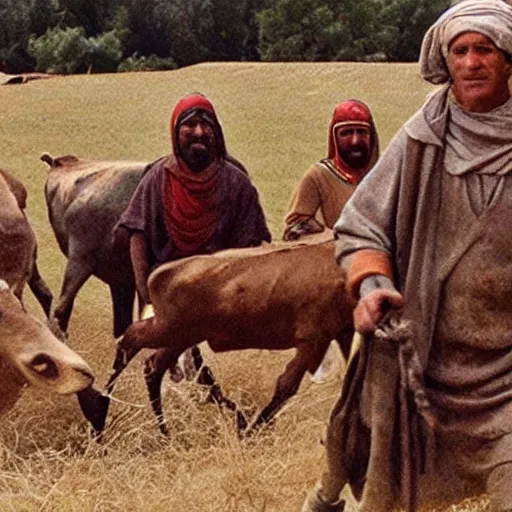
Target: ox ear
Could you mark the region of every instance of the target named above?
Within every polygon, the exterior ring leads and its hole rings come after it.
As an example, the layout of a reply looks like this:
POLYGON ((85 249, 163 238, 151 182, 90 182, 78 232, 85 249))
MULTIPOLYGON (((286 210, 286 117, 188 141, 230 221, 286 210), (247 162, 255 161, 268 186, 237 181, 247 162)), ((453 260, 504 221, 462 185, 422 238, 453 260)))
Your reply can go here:
POLYGON ((10 290, 10 288, 8 284, 4 279, 0 279, 0 291, 5 291, 10 290))

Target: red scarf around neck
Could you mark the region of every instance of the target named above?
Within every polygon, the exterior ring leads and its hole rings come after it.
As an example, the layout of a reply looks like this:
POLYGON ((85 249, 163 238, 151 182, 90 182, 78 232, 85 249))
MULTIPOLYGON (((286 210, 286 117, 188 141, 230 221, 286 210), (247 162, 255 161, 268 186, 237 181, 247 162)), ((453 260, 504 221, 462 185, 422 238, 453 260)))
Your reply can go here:
POLYGON ((221 166, 217 160, 204 171, 195 174, 181 169, 175 158, 171 156, 167 165, 168 172, 165 181, 163 198, 166 226, 171 239, 183 256, 191 255, 200 252, 212 237, 217 228, 219 216, 219 202, 218 185, 221 166))

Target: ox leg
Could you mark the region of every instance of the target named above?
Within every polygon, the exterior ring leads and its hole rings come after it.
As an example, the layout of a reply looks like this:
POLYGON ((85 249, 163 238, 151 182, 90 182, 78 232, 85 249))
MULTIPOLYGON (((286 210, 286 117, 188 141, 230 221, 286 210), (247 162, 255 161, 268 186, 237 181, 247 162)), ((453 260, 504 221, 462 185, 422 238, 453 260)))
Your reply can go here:
POLYGON ((196 344, 191 350, 194 364, 199 373, 197 379, 198 384, 209 386, 208 400, 221 406, 225 406, 229 410, 235 412, 236 416, 237 426, 239 432, 244 431, 247 427, 247 421, 245 417, 238 407, 236 403, 231 400, 224 395, 219 385, 216 381, 210 368, 204 364, 204 362, 199 348, 196 344))
POLYGON ((32 273, 28 282, 30 288, 32 292, 38 301, 45 313, 47 318, 50 318, 51 306, 53 300, 53 296, 49 288, 45 282, 42 278, 39 272, 36 262, 34 262, 32 273))
POLYGON ((165 373, 177 360, 176 356, 173 350, 169 349, 159 349, 146 359, 144 366, 144 374, 147 388, 152 409, 156 417, 159 430, 165 437, 169 436, 169 431, 164 417, 162 405, 161 388, 162 380, 165 373))
POLYGON ((60 329, 66 333, 68 328, 69 321, 71 314, 75 298, 79 290, 87 280, 93 274, 93 264, 86 260, 81 260, 72 257, 71 252, 66 265, 66 267, 59 302, 54 312, 54 316, 60 329))
MULTIPOLYGON (((144 367, 144 372, 146 384, 152 409, 156 417, 159 430, 165 436, 169 436, 169 430, 167 426, 163 412, 161 390, 162 381, 166 371, 169 371, 172 379, 176 381, 176 375, 175 370, 177 362, 177 358, 175 350, 169 348, 165 348, 156 351, 146 359, 144 367)), ((198 359, 194 355, 192 356, 194 368, 199 369, 202 364, 202 358, 198 359)))
POLYGON ((134 284, 131 286, 110 285, 110 291, 112 300, 113 310, 114 334, 115 338, 120 337, 134 320, 132 315, 135 296, 135 289, 134 284))
MULTIPOLYGON (((311 354, 307 354, 307 347, 299 346, 295 357, 287 364, 284 371, 278 378, 272 399, 263 409, 248 429, 246 434, 251 434, 264 424, 269 422, 292 396, 295 395, 306 372, 311 366, 311 354)), ((319 356, 319 360, 315 367, 319 364, 325 352, 319 356)))
MULTIPOLYGON (((114 388, 115 381, 133 358, 140 350, 146 346, 145 339, 153 332, 158 332, 153 329, 154 323, 153 319, 148 319, 131 325, 117 343, 116 353, 113 365, 113 370, 107 382, 106 387, 107 395, 111 394, 114 388)), ((89 420, 97 434, 101 433, 105 427, 110 401, 109 397, 90 388, 76 394, 85 417, 89 420)), ((155 334, 155 339, 159 338, 155 334)))
MULTIPOLYGON (((145 362, 145 378, 151 404, 154 413, 157 419, 158 427, 163 435, 168 436, 169 432, 165 419, 162 406, 161 389, 162 380, 166 371, 171 369, 177 362, 176 352, 171 349, 160 349, 151 355, 145 362)), ((237 424, 238 430, 244 430, 247 426, 247 422, 245 418, 238 408, 236 404, 224 396, 219 385, 215 380, 209 367, 203 364, 204 362, 200 350, 198 346, 194 346, 191 351, 194 367, 198 372, 197 383, 209 387, 209 391, 208 400, 221 406, 222 405, 236 413, 237 424)))
POLYGON ((161 390, 162 380, 167 370, 171 371, 171 369, 176 365, 177 359, 176 353, 173 349, 166 348, 158 350, 146 359, 144 366, 144 374, 147 388, 152 409, 156 417, 159 430, 165 437, 169 436, 169 430, 167 426, 163 412, 161 390))

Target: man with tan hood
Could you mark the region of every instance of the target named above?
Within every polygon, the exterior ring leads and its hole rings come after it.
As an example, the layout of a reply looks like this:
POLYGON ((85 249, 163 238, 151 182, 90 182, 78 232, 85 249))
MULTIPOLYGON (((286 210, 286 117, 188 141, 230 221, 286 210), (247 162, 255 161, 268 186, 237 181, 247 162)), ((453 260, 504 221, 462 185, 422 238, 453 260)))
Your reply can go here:
MULTIPOLYGON (((285 218, 285 229, 283 235, 284 241, 303 240, 309 235, 322 232, 327 228, 332 229, 344 206, 359 183, 375 163, 379 155, 379 141, 376 128, 370 108, 362 101, 351 99, 338 103, 334 109, 328 130, 328 156, 311 165, 299 182, 291 198, 288 212, 285 218)), ((317 383, 326 382, 338 369, 339 355, 336 343, 332 343, 321 364, 312 376, 312 380, 317 383)))
POLYGON ((343 207, 356 187, 376 161, 379 155, 379 142, 376 127, 369 107, 363 102, 356 100, 346 100, 335 106, 328 130, 328 156, 312 165, 301 179, 293 193, 285 220, 284 241, 296 240, 310 233, 322 231, 325 227, 332 229, 343 207))
POLYGON ((512 7, 502 0, 463 0, 446 11, 424 35, 419 64, 423 78, 434 84, 445 84, 431 95, 420 110, 400 129, 375 167, 352 195, 335 227, 337 260, 347 272, 348 291, 359 301, 354 312, 355 329, 365 337, 350 365, 340 399, 332 412, 326 438, 327 468, 317 488, 308 496, 303 511, 341 511, 345 505, 338 495, 348 482, 361 511, 388 512, 398 506, 412 512, 421 504, 451 503, 486 491, 493 512, 512 511, 512 224, 512 102, 508 84, 511 68, 512 42, 512 7))

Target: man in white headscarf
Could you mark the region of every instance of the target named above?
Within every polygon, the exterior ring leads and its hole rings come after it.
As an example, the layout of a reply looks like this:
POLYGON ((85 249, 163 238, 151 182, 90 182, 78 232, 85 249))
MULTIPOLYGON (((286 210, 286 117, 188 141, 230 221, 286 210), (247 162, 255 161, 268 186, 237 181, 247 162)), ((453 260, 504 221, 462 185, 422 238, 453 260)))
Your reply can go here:
POLYGON ((326 436, 327 468, 315 490, 308 496, 303 511, 332 512, 344 510, 339 494, 348 482, 361 510, 389 512, 397 505, 413 512, 419 503, 454 502, 465 496, 488 492, 493 512, 512 511, 512 200, 512 103, 508 82, 511 70, 512 40, 512 7, 502 0, 464 0, 447 10, 425 34, 420 57, 421 74, 428 82, 445 85, 431 95, 420 110, 400 129, 375 167, 354 192, 335 226, 337 259, 347 273, 348 290, 359 301, 353 313, 356 330, 364 335, 364 342, 350 364, 341 397, 332 412, 326 436), (389 329, 382 323, 388 310, 400 311, 400 322, 389 329))

